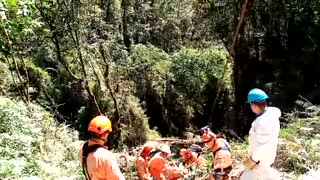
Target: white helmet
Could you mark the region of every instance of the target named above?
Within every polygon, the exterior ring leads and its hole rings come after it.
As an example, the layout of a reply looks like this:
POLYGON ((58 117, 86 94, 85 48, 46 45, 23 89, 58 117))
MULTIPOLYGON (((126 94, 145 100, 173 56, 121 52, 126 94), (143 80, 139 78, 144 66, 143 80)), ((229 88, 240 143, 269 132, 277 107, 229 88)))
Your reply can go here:
POLYGON ((169 146, 165 144, 160 148, 160 151, 167 153, 167 154, 171 154, 171 151, 169 146))

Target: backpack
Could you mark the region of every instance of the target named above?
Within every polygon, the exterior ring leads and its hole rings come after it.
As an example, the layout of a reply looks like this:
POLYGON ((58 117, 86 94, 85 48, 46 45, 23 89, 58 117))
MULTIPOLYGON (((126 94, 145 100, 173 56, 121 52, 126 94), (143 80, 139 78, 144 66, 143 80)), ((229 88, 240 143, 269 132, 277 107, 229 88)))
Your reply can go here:
POLYGON ((87 158, 90 153, 95 152, 98 148, 103 147, 101 148, 105 148, 104 146, 97 144, 91 145, 93 146, 88 146, 88 142, 85 142, 82 148, 82 167, 83 173, 86 179, 89 180, 91 179, 87 173, 87 158))

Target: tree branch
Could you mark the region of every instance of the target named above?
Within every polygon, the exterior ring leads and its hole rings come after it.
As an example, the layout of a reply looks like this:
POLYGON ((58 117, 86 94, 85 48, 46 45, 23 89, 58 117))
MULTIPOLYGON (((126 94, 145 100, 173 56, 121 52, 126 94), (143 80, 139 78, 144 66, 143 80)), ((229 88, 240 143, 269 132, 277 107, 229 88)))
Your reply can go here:
MULTIPOLYGON (((8 54, 6 55, 5 56, 8 63, 10 67, 12 67, 9 60, 8 56, 11 56, 14 64, 14 68, 18 77, 20 85, 23 87, 22 92, 17 85, 14 77, 12 68, 10 68, 11 75, 15 84, 16 87, 19 92, 21 98, 25 103, 28 107, 29 102, 28 95, 28 91, 24 85, 23 80, 19 71, 18 65, 16 60, 12 53, 13 48, 11 39, 9 35, 8 30, 4 27, 3 26, 4 34, 5 38, 7 42, 6 42, 8 46, 8 54)), ((6 22, 6 16, 4 19, 2 16, 1 21, 1 23, 5 24, 6 22)), ((2 5, 0 2, 1 5, 0 8, 2 5)))
POLYGON ((220 82, 217 90, 217 94, 212 107, 211 111, 209 115, 209 122, 210 122, 212 118, 212 114, 214 110, 215 105, 218 99, 220 91, 221 91, 221 87, 223 86, 224 79, 228 65, 231 60, 231 58, 234 53, 234 48, 238 38, 239 31, 244 19, 245 13, 247 8, 248 0, 245 0, 244 5, 243 3, 242 11, 240 17, 240 19, 237 25, 236 30, 234 33, 233 38, 232 44, 231 46, 229 55, 225 64, 223 74, 220 80, 220 82))
POLYGON ((118 105, 118 103, 112 88, 111 86, 110 79, 110 63, 107 59, 105 55, 103 46, 100 42, 99 47, 99 51, 101 55, 101 57, 103 61, 106 66, 105 74, 104 72, 107 87, 111 96, 112 97, 115 109, 113 120, 115 124, 118 124, 120 119, 120 115, 118 105))
POLYGON ((36 6, 36 7, 39 11, 41 16, 45 21, 45 22, 49 27, 50 30, 52 34, 52 37, 50 37, 51 40, 55 46, 58 61, 63 65, 72 78, 77 79, 75 80, 80 80, 80 78, 75 75, 70 69, 64 59, 62 55, 60 46, 59 41, 57 35, 57 34, 53 25, 51 22, 51 20, 47 17, 42 8, 37 5, 36 6))

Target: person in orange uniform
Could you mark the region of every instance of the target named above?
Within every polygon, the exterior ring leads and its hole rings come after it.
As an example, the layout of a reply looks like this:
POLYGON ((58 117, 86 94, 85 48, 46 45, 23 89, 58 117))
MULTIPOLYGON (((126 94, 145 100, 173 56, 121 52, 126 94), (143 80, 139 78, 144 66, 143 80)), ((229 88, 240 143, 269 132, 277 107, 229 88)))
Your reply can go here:
POLYGON ((193 165, 191 164, 195 164, 197 167, 201 167, 201 161, 197 153, 187 149, 181 149, 180 151, 180 155, 182 156, 184 161, 184 165, 185 167, 189 167, 193 165))
POLYGON ((167 159, 168 155, 171 154, 171 151, 169 146, 168 145, 164 145, 160 148, 160 152, 159 152, 152 157, 149 162, 149 169, 150 173, 154 180, 175 180, 180 178, 183 177, 183 174, 179 171, 177 167, 170 164, 167 159))
POLYGON ((136 161, 136 165, 138 173, 138 176, 140 180, 148 180, 152 179, 148 169, 148 157, 152 151, 154 149, 152 145, 148 144, 145 144, 139 156, 136 161))
POLYGON ((88 131, 91 135, 91 137, 88 141, 84 143, 79 151, 79 159, 82 164, 83 170, 84 176, 85 174, 86 179, 93 180, 125 180, 124 174, 122 174, 115 158, 111 151, 110 152, 104 144, 107 142, 108 135, 112 132, 112 125, 110 120, 105 116, 97 116, 91 120, 88 127, 88 131))
POLYGON ((209 180, 225 180, 229 179, 229 173, 231 172, 232 168, 232 163, 230 146, 229 144, 224 138, 218 137, 208 128, 202 136, 202 141, 207 144, 207 146, 211 149, 212 149, 214 156, 214 163, 213 170, 209 177, 209 180))

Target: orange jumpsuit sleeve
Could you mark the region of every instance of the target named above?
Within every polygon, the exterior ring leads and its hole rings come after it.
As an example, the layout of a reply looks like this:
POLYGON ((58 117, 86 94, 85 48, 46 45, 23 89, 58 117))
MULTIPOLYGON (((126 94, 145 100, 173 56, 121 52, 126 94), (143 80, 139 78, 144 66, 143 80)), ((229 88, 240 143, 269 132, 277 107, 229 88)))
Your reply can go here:
POLYGON ((146 162, 144 158, 140 157, 138 157, 136 161, 136 164, 138 175, 140 179, 141 180, 148 180, 149 175, 146 162))
POLYGON ((167 179, 170 180, 174 180, 182 177, 183 176, 179 169, 177 168, 179 167, 166 165, 166 173, 168 177, 167 179))
POLYGON ((183 160, 185 164, 185 166, 188 166, 189 165, 188 158, 189 157, 183 156, 183 160))
POLYGON ((201 164, 200 160, 199 162, 198 154, 194 152, 192 152, 191 155, 191 161, 197 165, 199 167, 201 164))

